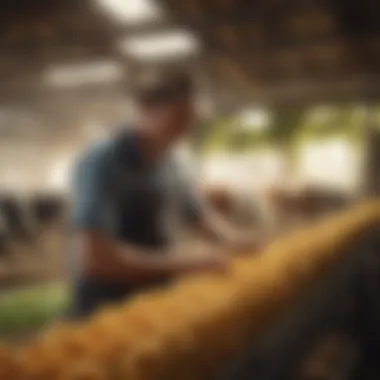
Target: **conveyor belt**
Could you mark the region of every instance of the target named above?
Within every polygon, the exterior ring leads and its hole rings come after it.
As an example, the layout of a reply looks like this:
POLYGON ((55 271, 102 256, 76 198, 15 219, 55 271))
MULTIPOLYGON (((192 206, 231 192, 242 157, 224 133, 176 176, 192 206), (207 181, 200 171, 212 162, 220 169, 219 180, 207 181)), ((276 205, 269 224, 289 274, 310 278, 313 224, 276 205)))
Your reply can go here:
MULTIPOLYGON (((338 268, 332 268, 311 291, 300 300, 296 306, 279 321, 267 331, 230 365, 222 369, 218 379, 223 380, 241 380, 251 378, 257 380, 277 380, 294 379, 296 373, 305 357, 322 336, 334 331, 343 329, 357 344, 357 348, 366 351, 380 346, 379 336, 380 318, 377 302, 380 298, 379 286, 378 255, 377 249, 380 239, 379 228, 374 231, 370 231, 363 238, 339 264, 338 268)), ((340 379, 345 379, 356 376, 355 367, 360 366, 360 362, 351 360, 346 365, 340 379)))
POLYGON ((377 304, 378 290, 376 286, 379 280, 374 262, 378 242, 376 230, 380 221, 380 203, 368 202, 351 210, 323 221, 319 224, 276 241, 258 256, 231 260, 231 271, 221 276, 208 275, 191 278, 164 290, 141 295, 123 305, 106 309, 82 324, 57 326, 46 332, 41 339, 15 353, 5 348, 3 361, 9 378, 24 379, 23 372, 48 380, 52 378, 73 379, 114 378, 140 380, 192 380, 209 379, 235 380, 251 378, 265 380, 290 380, 317 338, 338 327, 344 327, 356 341, 364 360, 375 356, 379 341, 376 335, 379 318, 373 306, 377 304), (85 360, 78 361, 79 353, 85 360))

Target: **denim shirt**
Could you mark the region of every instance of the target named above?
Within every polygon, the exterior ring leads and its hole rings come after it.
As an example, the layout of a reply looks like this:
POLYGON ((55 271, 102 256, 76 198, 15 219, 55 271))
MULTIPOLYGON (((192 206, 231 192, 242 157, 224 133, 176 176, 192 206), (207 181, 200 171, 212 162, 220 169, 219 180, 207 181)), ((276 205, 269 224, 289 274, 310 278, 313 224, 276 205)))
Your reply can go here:
MULTIPOLYGON (((176 163, 171 157, 166 157, 154 164, 148 164, 139 150, 138 142, 132 130, 125 128, 117 136, 90 147, 79 159, 75 166, 72 187, 73 198, 72 219, 72 227, 74 231, 86 230, 99 232, 114 240, 149 248, 162 248, 169 244, 171 239, 170 233, 172 230, 170 222, 175 223, 175 218, 184 218, 192 223, 201 217, 202 208, 196 194, 183 180, 183 176, 179 175, 176 163)), ((88 314, 102 304, 119 300, 136 291, 141 290, 114 283, 107 283, 86 276, 82 273, 76 251, 74 246, 70 253, 72 262, 70 267, 73 279, 74 314, 88 314)), ((146 284, 147 287, 156 284, 146 284)))

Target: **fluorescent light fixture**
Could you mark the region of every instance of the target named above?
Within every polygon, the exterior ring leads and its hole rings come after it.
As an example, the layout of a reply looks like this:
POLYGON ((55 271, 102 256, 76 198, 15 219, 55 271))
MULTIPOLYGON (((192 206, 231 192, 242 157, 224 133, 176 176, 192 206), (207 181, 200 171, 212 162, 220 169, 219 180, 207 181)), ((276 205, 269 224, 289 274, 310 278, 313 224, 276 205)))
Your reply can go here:
POLYGON ((47 185, 51 188, 57 190, 64 190, 68 188, 71 168, 73 159, 72 154, 67 156, 63 157, 58 160, 49 168, 48 179, 47 178, 48 183, 47 185))
POLYGON ((126 24, 137 24, 149 22, 154 21, 162 17, 162 11, 158 7, 156 3, 152 0, 96 0, 97 5, 107 13, 111 16, 114 21, 126 24))
POLYGON ((250 110, 245 110, 241 112, 238 116, 238 120, 244 130, 247 130, 255 132, 262 132, 268 128, 269 121, 269 117, 268 113, 264 110, 258 109, 248 109, 250 110))
POLYGON ((167 60, 192 56, 198 52, 199 47, 198 42, 194 35, 184 30, 174 30, 157 33, 152 33, 130 37, 121 42, 120 47, 123 53, 136 59, 144 61, 167 60))
POLYGON ((124 68, 120 63, 111 61, 102 61, 100 62, 94 62, 73 64, 63 65, 59 65, 48 68, 44 75, 45 82, 49 85, 60 87, 75 87, 95 83, 107 83, 119 80, 124 76, 124 68))

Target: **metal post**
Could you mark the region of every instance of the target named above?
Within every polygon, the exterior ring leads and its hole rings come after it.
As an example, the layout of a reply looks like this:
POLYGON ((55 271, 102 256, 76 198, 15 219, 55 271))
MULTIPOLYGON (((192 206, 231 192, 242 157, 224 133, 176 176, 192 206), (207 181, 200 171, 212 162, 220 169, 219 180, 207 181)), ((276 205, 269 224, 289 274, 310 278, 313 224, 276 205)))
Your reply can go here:
POLYGON ((368 102, 364 107, 364 116, 362 128, 363 128, 364 152, 363 183, 363 196, 374 196, 380 194, 380 177, 379 179, 380 171, 380 132, 374 127, 376 126, 374 107, 368 102))

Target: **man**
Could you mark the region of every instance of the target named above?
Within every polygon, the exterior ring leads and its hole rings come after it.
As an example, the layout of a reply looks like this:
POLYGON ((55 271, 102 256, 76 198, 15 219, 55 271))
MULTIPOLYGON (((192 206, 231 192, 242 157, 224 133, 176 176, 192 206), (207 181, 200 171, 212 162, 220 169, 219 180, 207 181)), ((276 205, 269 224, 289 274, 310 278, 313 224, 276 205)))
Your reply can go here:
POLYGON ((73 294, 72 315, 79 317, 87 316, 102 305, 120 301, 129 295, 147 288, 166 284, 170 279, 192 272, 225 270, 227 261, 222 251, 229 249, 247 250, 254 246, 255 240, 242 238, 223 220, 206 209, 196 195, 196 191, 185 185, 171 156, 171 148, 191 127, 194 116, 192 82, 186 75, 173 74, 148 81, 136 91, 135 97, 138 113, 136 120, 130 125, 123 127, 114 137, 90 148, 80 159, 76 166, 73 187, 73 217, 76 245, 75 266, 77 270, 73 294), (166 224, 167 217, 175 213, 184 215, 190 223, 219 245, 202 255, 174 255, 170 243, 170 225, 166 224))

